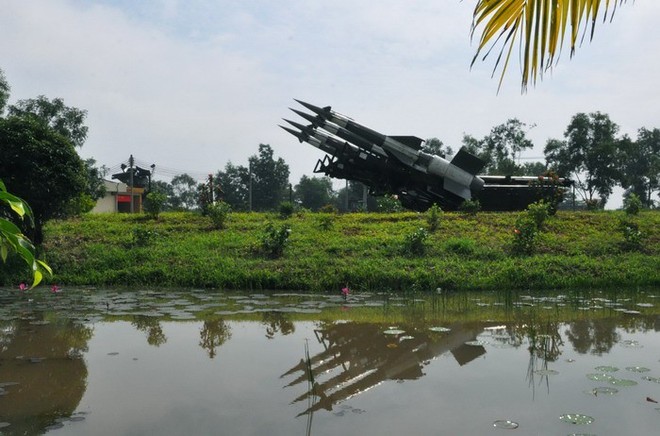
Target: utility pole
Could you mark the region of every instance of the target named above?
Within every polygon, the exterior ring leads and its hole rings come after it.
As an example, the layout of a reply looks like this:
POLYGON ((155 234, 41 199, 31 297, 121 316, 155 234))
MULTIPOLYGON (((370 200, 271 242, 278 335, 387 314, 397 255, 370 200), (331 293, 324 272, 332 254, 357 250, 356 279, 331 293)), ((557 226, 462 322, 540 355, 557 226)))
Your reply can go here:
POLYGON ((134 213, 134 193, 133 189, 134 183, 134 159, 132 153, 129 158, 129 169, 130 173, 129 174, 130 193, 131 198, 130 205, 130 214, 134 213))
POLYGON ((252 164, 253 163, 249 162, 249 208, 249 212, 253 211, 252 210, 252 186, 253 182, 252 177, 253 179, 252 172, 252 164))

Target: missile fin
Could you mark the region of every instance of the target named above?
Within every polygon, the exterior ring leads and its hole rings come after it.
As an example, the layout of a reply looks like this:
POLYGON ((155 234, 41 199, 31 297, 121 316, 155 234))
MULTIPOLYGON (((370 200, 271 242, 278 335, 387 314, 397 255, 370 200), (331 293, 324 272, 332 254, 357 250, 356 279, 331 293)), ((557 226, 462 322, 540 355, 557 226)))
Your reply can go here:
POLYGON ((305 133, 297 131, 281 125, 277 125, 281 128, 298 138, 299 142, 301 142, 301 143, 305 141, 307 136, 305 133))
POLYGON ((475 175, 486 165, 486 162, 474 155, 470 153, 463 146, 452 160, 451 164, 462 169, 470 174, 475 175))
POLYGON ((415 150, 420 150, 422 142, 425 142, 422 139, 414 136, 391 136, 389 137, 415 150))
POLYGON ((448 191, 466 200, 470 200, 472 195, 469 187, 465 185, 452 180, 446 177, 444 180, 443 188, 448 191))

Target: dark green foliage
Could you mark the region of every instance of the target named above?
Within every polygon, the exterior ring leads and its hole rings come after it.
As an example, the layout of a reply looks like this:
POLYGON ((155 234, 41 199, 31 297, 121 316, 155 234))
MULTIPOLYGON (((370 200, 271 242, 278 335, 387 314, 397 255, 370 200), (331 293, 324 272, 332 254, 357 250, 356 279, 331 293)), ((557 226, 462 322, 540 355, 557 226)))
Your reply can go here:
POLYGON ((332 183, 330 178, 326 177, 308 177, 304 174, 298 183, 294 188, 294 197, 301 206, 312 211, 319 211, 323 206, 331 203, 334 199, 334 192, 332 188, 332 183))
POLYGON ((42 242, 42 225, 48 219, 65 217, 69 202, 84 193, 87 187, 87 176, 84 164, 70 141, 34 117, 10 117, 5 119, 0 119, 0 172, 7 188, 9 190, 29 203, 34 213, 35 224, 34 233, 31 238, 36 245, 42 242))
POLYGON ((294 204, 288 201, 287 201, 280 203, 280 204, 278 208, 280 218, 282 219, 286 219, 292 216, 294 211, 294 204))
POLYGON ((428 225, 429 232, 435 232, 438 228, 440 224, 442 213, 443 213, 441 209, 437 204, 433 204, 426 213, 425 217, 428 225))
POLYGON ((620 223, 620 228, 623 238, 622 249, 625 251, 643 251, 643 244, 645 237, 644 233, 639 228, 638 224, 630 219, 622 219, 620 223))
POLYGON ((418 256, 424 255, 426 251, 426 244, 429 234, 427 230, 421 227, 411 233, 407 234, 404 239, 403 245, 403 249, 404 253, 411 255, 418 256))
POLYGON ((450 156, 454 154, 452 147, 443 145, 445 144, 439 139, 437 138, 430 138, 426 140, 422 146, 421 150, 427 153, 442 157, 446 159, 450 156))
POLYGON ((474 240, 465 238, 449 238, 444 244, 444 249, 449 252, 462 256, 468 256, 474 254, 477 250, 476 242, 474 240))
POLYGON ((639 197, 634 193, 630 193, 624 197, 623 204, 623 208, 627 215, 638 215, 642 207, 642 203, 639 197))
POLYGON ((549 206, 542 200, 541 200, 531 204, 527 207, 527 214, 530 219, 535 223, 537 229, 540 231, 542 230, 545 222, 549 215, 549 206))
POLYGON ((321 230, 325 230, 325 231, 329 230, 333 227, 335 219, 335 216, 331 214, 320 214, 318 218, 318 225, 321 230))
POLYGON ((263 253, 272 258, 277 258, 282 256, 287 245, 291 231, 290 227, 286 224, 284 224, 278 228, 271 223, 268 223, 261 237, 261 249, 263 253))
POLYGON ((516 255, 529 255, 533 254, 536 248, 536 242, 539 231, 535 221, 529 215, 524 215, 517 218, 513 232, 513 240, 511 248, 512 253, 516 255))
POLYGON ((475 200, 466 200, 460 205, 459 210, 469 215, 473 216, 477 215, 477 213, 481 211, 481 205, 479 200, 477 199, 473 199, 475 200))
POLYGON ((392 213, 401 212, 404 210, 399 199, 394 196, 386 195, 387 196, 378 197, 376 198, 377 204, 377 211, 383 213, 392 213))
POLYGON ((227 220, 229 219, 232 210, 230 205, 222 201, 208 206, 206 215, 210 218, 212 224, 215 229, 221 229, 225 228, 227 220))
POLYGON ((144 206, 145 211, 152 219, 157 219, 166 204, 167 198, 165 194, 158 192, 149 192, 146 196, 146 200, 144 206))
POLYGON ((258 155, 254 155, 249 158, 249 164, 251 169, 252 179, 252 210, 257 211, 271 211, 276 210, 278 206, 288 192, 289 186, 289 167, 282 158, 275 159, 272 147, 267 144, 260 144, 258 155))
POLYGON ((133 229, 132 234, 131 246, 136 247, 145 247, 149 245, 158 237, 158 233, 156 231, 143 227, 137 227, 133 229))

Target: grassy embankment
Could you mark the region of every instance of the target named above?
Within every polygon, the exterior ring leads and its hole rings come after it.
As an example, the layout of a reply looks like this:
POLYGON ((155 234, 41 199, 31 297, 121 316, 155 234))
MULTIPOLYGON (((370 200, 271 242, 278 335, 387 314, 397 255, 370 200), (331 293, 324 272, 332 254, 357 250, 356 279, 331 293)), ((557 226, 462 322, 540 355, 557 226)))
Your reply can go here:
MULTIPOLYGON (((77 219, 49 222, 45 229, 45 258, 57 273, 52 282, 70 285, 132 285, 202 287, 233 289, 270 289, 336 291, 346 284, 358 291, 376 290, 495 289, 608 288, 615 287, 660 286, 660 212, 643 212, 634 218, 643 234, 642 249, 631 251, 623 247, 624 237, 619 225, 624 212, 561 212, 548 219, 531 255, 512 255, 510 250, 517 213, 480 213, 474 217, 456 213, 442 213, 439 228, 426 239, 426 252, 422 255, 407 254, 403 248, 405 236, 428 224, 423 213, 331 215, 308 213, 282 220, 275 215, 233 213, 224 230, 214 230, 209 219, 193 213, 163 213, 157 221, 135 215, 88 215, 77 219), (271 258, 258 251, 267 221, 279 227, 286 223, 291 227, 289 242, 280 258, 271 258), (333 220, 329 228, 323 229, 322 220, 333 220), (155 232, 151 237, 145 236, 146 231, 155 232)), ((10 277, 5 268, 5 285, 18 280, 20 276, 10 277)))

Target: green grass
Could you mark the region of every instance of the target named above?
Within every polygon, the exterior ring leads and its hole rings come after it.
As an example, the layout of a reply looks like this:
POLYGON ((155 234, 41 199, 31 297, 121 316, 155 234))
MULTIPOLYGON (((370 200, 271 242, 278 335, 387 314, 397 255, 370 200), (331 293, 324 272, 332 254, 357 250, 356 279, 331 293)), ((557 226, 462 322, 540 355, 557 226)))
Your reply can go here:
MULTIPOLYGON (((509 250, 518 213, 480 213, 472 218, 459 213, 442 213, 437 231, 428 234, 424 255, 410 255, 404 249, 405 237, 421 227, 427 227, 425 215, 414 213, 336 215, 325 229, 320 224, 323 214, 306 213, 281 220, 276 214, 232 213, 223 230, 214 230, 209 219, 193 213, 163 213, 158 220, 149 220, 145 216, 121 214, 86 215, 76 219, 49 222, 45 228, 44 259, 56 270, 52 282, 73 285, 141 285, 198 287, 228 289, 272 289, 318 291, 335 291, 346 285, 357 290, 427 291, 438 289, 558 289, 579 287, 606 288, 638 286, 660 286, 660 212, 644 212, 634 218, 645 235, 642 251, 626 251, 619 224, 624 212, 560 212, 546 221, 545 228, 538 239, 534 255, 514 257, 509 250), (259 252, 261 237, 268 221, 279 227, 285 222, 292 228, 288 243, 281 257, 271 258, 259 252), (134 229, 143 229, 156 233, 144 244, 135 244, 134 229)), ((19 263, 11 260, 0 268, 0 283, 9 286, 27 278, 19 263)))

